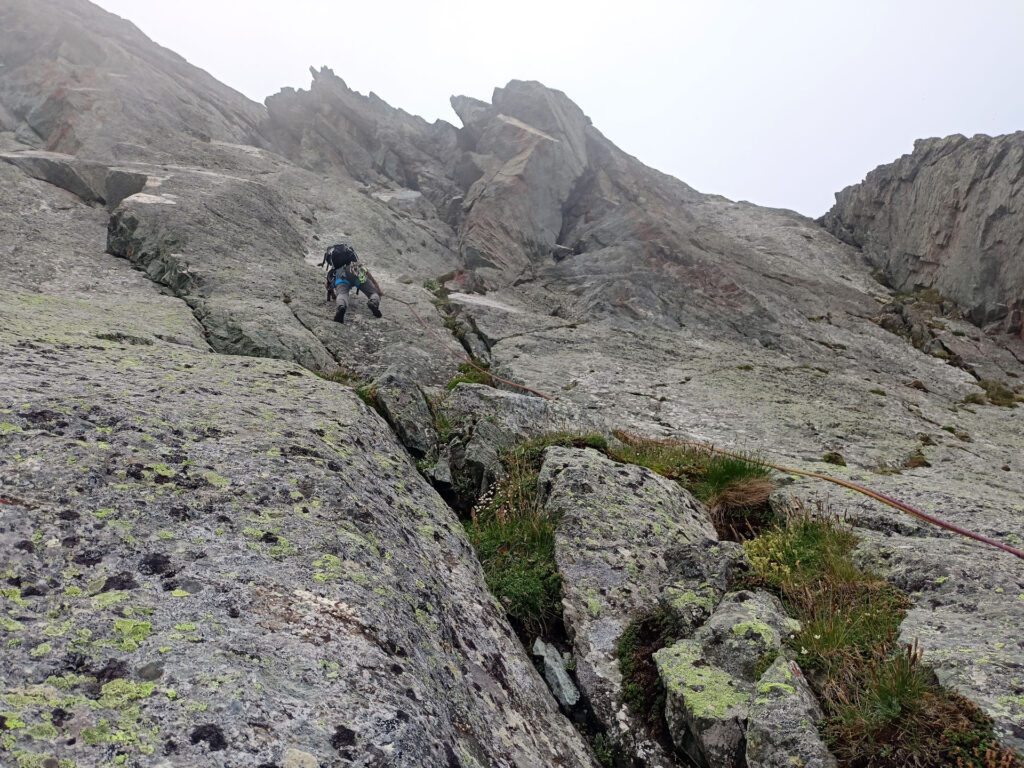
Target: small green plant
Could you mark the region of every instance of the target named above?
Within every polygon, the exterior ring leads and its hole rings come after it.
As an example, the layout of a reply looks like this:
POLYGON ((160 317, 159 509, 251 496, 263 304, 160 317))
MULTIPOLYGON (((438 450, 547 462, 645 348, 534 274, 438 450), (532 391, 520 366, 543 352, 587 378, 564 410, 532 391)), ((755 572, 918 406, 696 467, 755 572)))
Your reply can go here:
POLYGON ((804 668, 815 671, 807 676, 826 710, 825 733, 841 766, 958 768, 1024 767, 1008 750, 1000 750, 995 742, 990 721, 961 696, 941 688, 915 646, 894 653, 899 627, 909 605, 907 597, 876 575, 857 567, 850 556, 857 543, 851 531, 830 516, 799 510, 784 523, 756 539, 744 543, 752 569, 751 583, 777 593, 803 628, 790 642, 804 668))
POLYGON ((621 699, 636 719, 645 725, 649 732, 662 741, 667 732, 663 714, 665 699, 665 691, 653 659, 653 654, 674 642, 675 628, 668 614, 658 610, 630 623, 620 637, 617 647, 617 653, 622 680, 621 699))
POLYGON ((359 374, 339 366, 337 369, 331 372, 316 372, 316 375, 325 380, 351 387, 360 387, 366 385, 366 379, 359 374))
POLYGON ((448 391, 452 390, 460 383, 481 384, 494 387, 494 380, 490 374, 485 371, 489 371, 489 364, 480 360, 474 358, 471 363, 463 363, 458 366, 459 375, 449 381, 446 387, 448 391))
POLYGON ((917 451, 909 457, 904 463, 904 467, 909 468, 913 468, 930 467, 931 465, 921 451, 917 451))
POLYGON ((826 463, 832 464, 838 466, 847 466, 845 459, 839 452, 829 452, 823 455, 822 460, 826 463))
POLYGON ((1013 390, 1008 387, 1005 382, 997 380, 982 380, 977 383, 985 390, 987 401, 993 405, 1011 408, 1017 407, 1017 398, 1013 390))
POLYGON ((884 390, 880 389, 870 389, 869 392, 876 395, 884 397, 886 396, 886 392, 884 390))
POLYGON ((772 522, 773 516, 767 500, 775 486, 770 470, 754 457, 724 454, 702 447, 641 438, 622 432, 615 432, 622 446, 610 449, 607 455, 618 461, 644 466, 667 477, 677 480, 708 506, 719 537, 736 540, 755 533, 772 522))
POLYGON ((554 534, 556 522, 544 512, 537 498, 536 483, 544 449, 552 445, 606 449, 608 444, 601 435, 575 435, 568 433, 558 433, 522 443, 505 452, 501 458, 507 476, 484 496, 472 511, 469 521, 465 524, 468 536, 483 567, 486 581, 491 593, 501 602, 513 623, 522 630, 544 632, 561 614, 561 578, 554 558, 554 534))

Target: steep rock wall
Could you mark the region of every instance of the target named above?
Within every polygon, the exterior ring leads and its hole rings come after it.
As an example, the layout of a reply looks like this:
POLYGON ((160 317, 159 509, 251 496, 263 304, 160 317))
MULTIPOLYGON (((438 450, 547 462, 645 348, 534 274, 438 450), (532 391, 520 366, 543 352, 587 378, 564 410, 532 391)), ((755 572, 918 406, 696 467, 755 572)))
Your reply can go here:
POLYGON ((933 289, 961 304, 973 322, 983 325, 994 324, 1012 334, 1021 335, 1024 304, 1024 150, 1024 132, 996 137, 978 135, 968 139, 961 135, 916 141, 913 152, 869 173, 863 182, 836 193, 836 204, 820 221, 831 233, 861 249, 892 286, 902 291, 933 289))

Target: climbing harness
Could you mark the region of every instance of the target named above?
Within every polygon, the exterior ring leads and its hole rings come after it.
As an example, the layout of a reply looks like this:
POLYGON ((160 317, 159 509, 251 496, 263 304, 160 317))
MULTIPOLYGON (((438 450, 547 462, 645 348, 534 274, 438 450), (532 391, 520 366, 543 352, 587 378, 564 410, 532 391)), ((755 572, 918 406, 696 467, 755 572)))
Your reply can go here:
POLYGON ((638 440, 645 440, 671 446, 692 447, 735 458, 782 472, 823 480, 848 488, 908 514, 928 523, 960 535, 1003 550, 1019 558, 1024 559, 1024 552, 1002 543, 939 519, 905 503, 869 488, 844 480, 815 472, 776 465, 769 462, 748 457, 703 443, 677 440, 644 438, 625 431, 616 431, 627 439, 638 440))

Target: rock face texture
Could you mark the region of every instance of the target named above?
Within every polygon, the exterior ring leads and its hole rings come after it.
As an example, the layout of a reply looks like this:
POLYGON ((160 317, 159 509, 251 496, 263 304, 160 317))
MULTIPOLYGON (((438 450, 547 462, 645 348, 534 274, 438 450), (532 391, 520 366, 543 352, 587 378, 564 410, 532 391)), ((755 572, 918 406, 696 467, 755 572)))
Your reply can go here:
POLYGON ((36 247, 55 258, 16 254, 5 266, 15 285, 1 293, 0 354, 5 362, 0 401, 0 479, 4 576, 1 628, 6 654, 0 680, 5 722, 3 750, 15 760, 73 759, 77 764, 180 765, 590 765, 587 748, 558 710, 483 584, 481 572, 454 514, 419 476, 387 426, 351 392, 284 361, 213 354, 192 312, 121 260, 103 253, 103 218, 92 209, 63 199, 63 193, 3 165, 5 193, 42 206, 36 247), (92 288, 69 280, 34 286, 30 268, 54 272, 67 248, 75 252, 77 269, 102 283, 92 288), (60 226, 68 204, 80 210, 81 231, 60 226))
POLYGON ((961 304, 972 321, 980 325, 993 325, 1021 337, 1024 307, 1024 233, 1021 194, 1024 189, 1024 132, 995 137, 980 135, 969 139, 961 135, 916 141, 913 152, 868 174, 864 181, 836 193, 836 205, 821 219, 825 227, 839 238, 861 248, 870 261, 883 272, 889 284, 902 291, 933 289, 961 304))
POLYGON ((537 483, 547 514, 560 521, 556 533, 556 560, 564 581, 563 594, 564 618, 577 662, 576 676, 595 714, 615 737, 623 741, 629 752, 651 765, 672 765, 670 760, 633 719, 622 701, 623 683, 619 667, 617 645, 628 625, 655 611, 661 589, 670 581, 668 560, 672 552, 696 543, 706 550, 717 544, 717 537, 703 506, 677 484, 643 467, 617 464, 595 451, 547 448, 537 483))
MULTIPOLYGON (((760 452, 788 465, 841 474, 1020 548, 1024 519, 1024 410, 978 404, 978 379, 999 380, 1012 393, 1024 376, 1024 341, 926 313, 872 278, 873 243, 920 256, 904 287, 930 286, 971 310, 970 318, 1014 329, 1018 139, 933 141, 880 193, 864 191, 862 211, 831 233, 807 218, 698 192, 619 151, 562 92, 515 80, 484 101, 453 98, 462 126, 426 122, 352 91, 328 69, 315 72, 312 87, 254 104, 85 0, 0 0, 0 574, 0 639, 11 662, 0 665, 2 762, 152 765, 589 766, 596 759, 563 714, 490 596, 449 503, 463 512, 500 472, 499 452, 516 441, 559 429, 680 436, 760 452), (318 265, 326 245, 351 243, 385 291, 379 321, 356 299, 343 326, 332 322, 318 265), (553 398, 449 382, 467 354, 489 361, 492 371, 553 398), (965 178, 953 208, 913 184, 930 176, 965 178), (389 426, 345 387, 312 374, 376 386, 389 426), (822 462, 833 451, 845 456, 845 469, 822 462)), ((787 486, 788 493, 856 514, 862 557, 910 591, 916 603, 904 628, 947 681, 983 706, 1007 744, 1024 749, 1019 663, 1024 588, 1017 561, 902 519, 869 502, 808 479, 787 486)), ((714 620, 736 552, 706 542, 686 503, 676 500, 677 524, 697 527, 663 556, 654 529, 659 506, 628 535, 597 511, 602 536, 563 539, 562 564, 581 642, 606 650, 615 640, 596 631, 586 592, 600 562, 625 568, 633 595, 618 594, 610 572, 598 616, 661 605, 693 634, 714 620), (629 570, 638 562, 660 575, 656 584, 629 570)), ((574 454, 552 482, 549 502, 582 527, 570 475, 615 478, 618 470, 574 454)), ((656 482, 626 470, 639 489, 656 482)), ((617 719, 613 692, 600 705, 617 719)))
POLYGON ((84 0, 62 0, 40 3, 5 0, 0 6, 0 47, 4 68, 0 88, 4 130, 14 131, 19 141, 37 148, 94 159, 111 158, 178 162, 193 142, 202 142, 215 152, 220 142, 252 143, 250 139, 266 110, 202 72, 174 53, 152 43, 132 25, 84 0))
MULTIPOLYGON (((779 653, 784 641, 799 629, 799 623, 785 615, 777 599, 767 593, 742 591, 726 595, 711 617, 693 636, 656 652, 654 656, 666 693, 666 718, 674 742, 679 749, 702 765, 723 766, 742 765, 747 751, 746 744, 749 713, 756 692, 773 684, 757 675, 758 662, 767 656, 779 653)), ((788 751, 779 741, 780 750, 754 750, 762 753, 771 752, 778 761, 800 759, 800 754, 788 751)), ((805 727, 816 736, 813 719, 805 727)), ((828 755, 822 746, 819 752, 828 755)))

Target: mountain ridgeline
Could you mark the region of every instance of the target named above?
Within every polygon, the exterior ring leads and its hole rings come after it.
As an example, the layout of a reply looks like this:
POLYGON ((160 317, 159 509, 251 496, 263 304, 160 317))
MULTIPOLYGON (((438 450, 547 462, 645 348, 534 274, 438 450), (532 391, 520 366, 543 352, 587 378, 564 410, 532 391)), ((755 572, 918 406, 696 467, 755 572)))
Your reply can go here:
POLYGON ((690 440, 871 487, 1012 548, 1024 545, 1022 224, 1018 196, 1024 176, 1023 136, 932 139, 843 192, 821 221, 700 192, 618 150, 565 94, 535 82, 512 81, 484 100, 452 97, 461 126, 426 121, 351 90, 329 69, 312 70, 312 86, 252 102, 86 0, 0 0, 0 676, 0 764, 16 766, 438 767, 900 765, 913 743, 851 757, 814 629, 774 570, 768 541, 802 513, 842 522, 840 563, 893 610, 886 650, 914 644, 908 663, 957 700, 956 732, 936 731, 934 754, 1013 767, 1024 744, 1024 566, 1013 555, 949 533, 817 478, 753 472, 749 505, 715 489, 712 455, 673 444, 690 440), (341 325, 324 296, 323 250, 346 241, 384 289, 379 320, 355 297, 341 325), (747 529, 729 516, 729 504, 756 513, 747 529))

